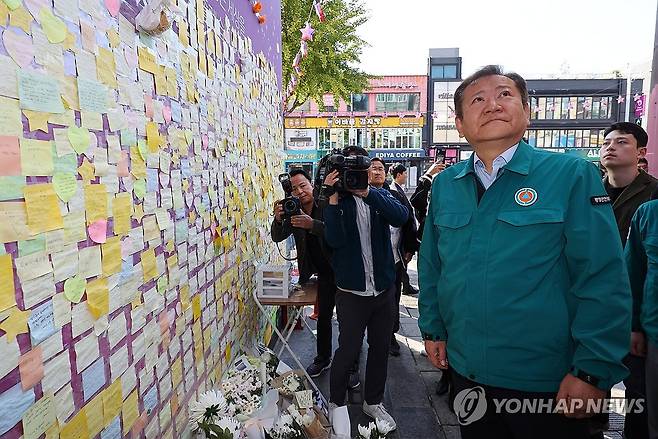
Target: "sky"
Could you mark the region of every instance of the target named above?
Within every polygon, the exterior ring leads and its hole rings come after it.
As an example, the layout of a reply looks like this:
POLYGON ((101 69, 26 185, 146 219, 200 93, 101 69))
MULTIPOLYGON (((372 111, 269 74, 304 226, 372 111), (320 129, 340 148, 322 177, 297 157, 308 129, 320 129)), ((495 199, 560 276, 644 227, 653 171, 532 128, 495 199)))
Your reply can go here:
POLYGON ((626 74, 629 63, 634 77, 650 77, 649 68, 653 53, 657 0, 499 0, 452 0, 362 0, 369 10, 370 20, 360 28, 360 35, 371 45, 363 51, 361 68, 370 74, 385 75, 426 74, 429 47, 458 47, 463 60, 462 78, 486 64, 502 64, 507 70, 516 71, 526 78, 569 77, 591 74, 606 74, 618 69, 626 74))

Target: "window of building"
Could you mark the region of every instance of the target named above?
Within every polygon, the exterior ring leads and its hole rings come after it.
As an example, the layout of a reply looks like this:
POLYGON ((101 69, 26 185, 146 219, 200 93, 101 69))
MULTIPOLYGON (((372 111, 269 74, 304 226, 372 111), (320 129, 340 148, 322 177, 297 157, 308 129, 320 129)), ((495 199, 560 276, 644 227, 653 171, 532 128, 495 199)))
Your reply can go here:
POLYGON ((603 136, 604 130, 600 129, 566 130, 551 130, 531 129, 526 132, 526 138, 529 145, 539 148, 594 148, 598 149, 602 145, 604 138, 603 136))
POLYGON ((611 119, 612 110, 612 97, 608 96, 604 97, 578 96, 561 97, 530 97, 531 113, 531 119, 536 120, 581 120, 604 119, 611 119))
POLYGON ((407 148, 421 148, 422 138, 422 128, 385 128, 381 129, 370 129, 370 149, 407 148))
POLYGON ((368 94, 353 94, 351 98, 352 106, 351 111, 360 112, 364 112, 368 111, 368 94))
POLYGON ((299 112, 309 112, 310 110, 310 105, 311 101, 312 100, 308 99, 294 111, 299 112))
POLYGON ((431 65, 431 79, 457 79, 457 65, 431 65))
POLYGON ((396 112, 415 111, 419 111, 420 107, 420 93, 387 93, 385 94, 377 94, 376 99, 376 111, 383 112, 396 112))

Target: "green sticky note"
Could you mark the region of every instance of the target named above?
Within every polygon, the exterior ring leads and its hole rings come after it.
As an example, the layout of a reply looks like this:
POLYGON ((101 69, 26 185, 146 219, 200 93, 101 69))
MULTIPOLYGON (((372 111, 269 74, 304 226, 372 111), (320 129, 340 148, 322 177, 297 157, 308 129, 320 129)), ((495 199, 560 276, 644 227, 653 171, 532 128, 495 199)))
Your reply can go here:
POLYGON ((70 201, 77 191, 78 187, 77 184, 76 175, 73 173, 57 173, 53 176, 52 181, 55 192, 62 201, 66 202, 70 201))
POLYGON ((134 193, 136 197, 140 200, 144 198, 146 191, 146 180, 144 179, 140 179, 135 182, 133 188, 134 193))
POLYGON ((21 6, 22 2, 19 0, 3 0, 3 1, 7 6, 10 10, 14 10, 21 6))
POLYGON ((20 257, 24 256, 41 251, 45 251, 46 245, 45 235, 32 239, 18 242, 19 254, 20 257))
POLYGON ((120 136, 121 146, 126 147, 134 146, 137 142, 137 138, 136 131, 133 129, 124 129, 120 131, 120 136))
POLYGON ((144 140, 140 139, 137 144, 140 155, 145 162, 147 159, 148 153, 148 149, 147 144, 144 140))
POLYGON ((87 282, 86 283, 86 279, 78 276, 74 276, 74 277, 67 279, 64 284, 64 294, 66 298, 70 301, 74 303, 79 303, 85 291, 87 282))
POLYGON ((18 74, 18 87, 20 102, 20 107, 23 109, 52 113, 64 113, 64 108, 60 94, 60 88, 58 80, 55 76, 42 74, 23 69, 19 69, 18 74))
POLYGON ((156 286, 159 293, 164 295, 166 291, 167 287, 167 277, 165 276, 161 276, 157 281, 156 286))
POLYGON ((4 201, 20 199, 24 198, 23 189, 26 184, 26 179, 22 176, 4 176, 0 178, 0 201, 4 201))
POLYGON ((78 77, 77 79, 80 108, 83 111, 88 111, 98 113, 107 113, 107 88, 102 84, 96 81, 88 80, 78 77))
POLYGON ((83 127, 72 126, 68 128, 67 133, 68 138, 73 148, 78 154, 82 154, 86 152, 90 144, 90 140, 89 131, 83 127))
POLYGON ((6 254, 6 250, 4 244, 0 244, 0 255, 4 255, 6 254))

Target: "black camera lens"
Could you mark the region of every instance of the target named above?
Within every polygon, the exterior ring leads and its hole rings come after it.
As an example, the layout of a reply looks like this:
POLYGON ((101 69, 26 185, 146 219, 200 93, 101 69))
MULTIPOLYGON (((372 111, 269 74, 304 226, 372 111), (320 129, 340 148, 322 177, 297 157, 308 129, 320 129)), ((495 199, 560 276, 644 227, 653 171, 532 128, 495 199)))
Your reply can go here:
POLYGON ((290 198, 285 199, 283 202, 283 206, 284 214, 289 215, 295 215, 299 213, 300 207, 300 203, 298 199, 290 197, 290 198))

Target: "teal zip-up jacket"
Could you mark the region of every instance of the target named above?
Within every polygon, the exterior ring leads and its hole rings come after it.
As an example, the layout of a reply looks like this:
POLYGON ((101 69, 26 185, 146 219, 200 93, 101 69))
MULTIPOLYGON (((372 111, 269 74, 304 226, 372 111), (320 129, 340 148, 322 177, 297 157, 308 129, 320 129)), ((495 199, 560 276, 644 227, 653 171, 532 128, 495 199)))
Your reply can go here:
POLYGON ((625 256, 627 264, 633 299, 633 312, 632 327, 633 331, 644 332, 647 338, 654 344, 658 345, 658 199, 640 205, 632 219, 628 238, 625 249, 625 256))
POLYGON ((424 335, 447 341, 449 364, 460 374, 481 384, 532 392, 556 392, 565 374, 582 371, 599 379, 598 388, 609 389, 628 374, 621 360, 629 350, 631 297, 621 244, 612 209, 595 166, 579 158, 535 149, 521 141, 517 151, 478 203, 473 157, 442 172, 434 179, 419 258, 419 326, 424 335))

